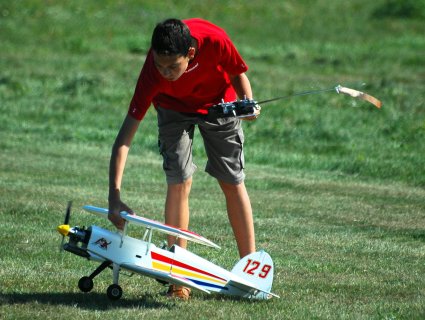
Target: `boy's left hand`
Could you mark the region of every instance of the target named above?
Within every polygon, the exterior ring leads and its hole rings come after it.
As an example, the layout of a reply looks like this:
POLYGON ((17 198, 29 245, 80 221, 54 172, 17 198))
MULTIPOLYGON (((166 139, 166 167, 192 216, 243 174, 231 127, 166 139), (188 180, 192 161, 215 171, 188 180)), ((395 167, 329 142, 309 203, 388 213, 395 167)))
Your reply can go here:
POLYGON ((241 117, 242 120, 252 121, 257 119, 260 115, 261 111, 261 106, 257 104, 256 105, 254 109, 254 114, 251 115, 246 117, 241 117))

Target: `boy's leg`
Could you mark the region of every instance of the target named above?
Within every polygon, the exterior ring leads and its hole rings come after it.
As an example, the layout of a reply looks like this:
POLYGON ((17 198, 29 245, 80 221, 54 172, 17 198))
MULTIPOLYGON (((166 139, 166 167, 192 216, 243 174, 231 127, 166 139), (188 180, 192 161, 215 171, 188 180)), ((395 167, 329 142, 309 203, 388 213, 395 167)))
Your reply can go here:
MULTIPOLYGON (((173 184, 168 184, 165 206, 165 223, 169 225, 185 229, 188 230, 189 220, 189 196, 192 182, 192 178, 188 178, 181 183, 173 184)), ((178 285, 170 285, 167 293, 167 297, 188 300, 190 297, 191 289, 178 285)), ((183 248, 187 248, 187 240, 182 239, 180 238, 176 240, 176 237, 172 236, 167 236, 168 244, 168 248, 175 244, 183 248)))
MULTIPOLYGON (((158 118, 159 144, 160 152, 163 157, 163 166, 166 176, 168 189, 165 204, 165 223, 179 228, 188 229, 189 219, 189 200, 188 200, 192 182, 192 175, 196 168, 192 160, 192 148, 195 122, 194 118, 181 113, 157 107, 157 112, 158 118)), ((176 237, 168 237, 168 246, 175 244, 185 248, 188 242, 179 238, 176 243, 176 237)))
MULTIPOLYGON (((179 228, 188 229, 189 219, 189 197, 192 181, 192 175, 196 168, 192 160, 192 148, 195 122, 196 118, 177 112, 157 107, 158 117, 159 146, 163 159, 163 168, 165 172, 167 181, 167 194, 165 204, 165 223, 179 228)), ((167 296, 188 300, 190 293, 190 289, 180 286, 174 285, 170 285, 167 296)), ((176 237, 168 236, 168 247, 176 244, 183 248, 187 248, 187 241, 176 237)))
POLYGON ((244 136, 240 119, 225 118, 214 121, 206 121, 198 126, 204 139, 206 153, 208 156, 208 162, 206 167, 206 171, 218 180, 221 188, 225 196, 228 215, 236 240, 238 246, 239 254, 241 258, 255 251, 255 238, 252 211, 250 200, 244 182, 244 159, 243 148, 244 136))
POLYGON ((253 220, 252 209, 250 201, 244 182, 237 184, 230 184, 219 180, 219 183, 226 199, 226 203, 229 220, 233 230, 237 244, 239 252, 241 258, 255 251, 255 237, 253 220))
MULTIPOLYGON (((176 184, 168 184, 167 194, 166 198, 165 207, 165 223, 169 225, 185 229, 188 230, 189 220, 189 196, 192 182, 192 178, 189 178, 182 183, 176 184)), ((172 236, 168 236, 168 246, 170 247, 174 244, 176 244, 183 248, 187 248, 187 241, 180 238, 176 241, 176 237, 172 236)))

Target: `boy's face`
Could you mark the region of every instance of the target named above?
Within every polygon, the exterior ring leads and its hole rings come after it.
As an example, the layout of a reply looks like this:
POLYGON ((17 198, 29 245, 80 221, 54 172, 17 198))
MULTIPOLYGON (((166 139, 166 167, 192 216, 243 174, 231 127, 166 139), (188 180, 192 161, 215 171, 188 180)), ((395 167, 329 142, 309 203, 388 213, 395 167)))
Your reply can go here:
POLYGON ((166 80, 171 81, 175 81, 180 78, 182 74, 186 71, 190 60, 194 58, 194 48, 190 48, 187 56, 177 55, 170 56, 166 55, 160 55, 153 51, 153 55, 154 61, 155 66, 159 72, 166 80))

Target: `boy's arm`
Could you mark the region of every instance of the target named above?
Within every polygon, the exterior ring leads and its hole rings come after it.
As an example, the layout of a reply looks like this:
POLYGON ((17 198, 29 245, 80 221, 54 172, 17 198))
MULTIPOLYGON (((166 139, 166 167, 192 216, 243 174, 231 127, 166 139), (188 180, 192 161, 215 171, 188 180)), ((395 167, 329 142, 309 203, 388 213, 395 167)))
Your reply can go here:
MULTIPOLYGON (((252 100, 253 98, 252 90, 249 79, 245 73, 241 73, 243 74, 235 75, 230 75, 230 79, 233 87, 238 95, 239 99, 245 99, 252 100)), ((260 109, 256 109, 255 114, 251 117, 242 118, 245 120, 253 120, 257 118, 260 114, 260 109)))
POLYGON ((110 160, 109 175, 109 194, 108 198, 109 202, 109 219, 118 229, 122 229, 124 225, 124 221, 120 216, 120 211, 127 211, 131 213, 131 209, 122 202, 120 198, 120 192, 123 174, 130 146, 140 123, 140 121, 135 119, 128 115, 127 115, 120 129, 113 146, 110 160))
POLYGON ((243 74, 235 75, 230 75, 230 79, 233 87, 238 95, 239 99, 252 99, 253 95, 252 96, 252 91, 249 79, 245 73, 241 73, 243 74))

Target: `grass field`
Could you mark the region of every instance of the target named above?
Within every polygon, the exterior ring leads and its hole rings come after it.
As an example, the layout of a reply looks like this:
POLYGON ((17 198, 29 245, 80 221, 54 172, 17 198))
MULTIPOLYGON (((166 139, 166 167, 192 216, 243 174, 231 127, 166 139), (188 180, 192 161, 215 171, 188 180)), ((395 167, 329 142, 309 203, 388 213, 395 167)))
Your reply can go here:
MULTIPOLYGON (((303 1, 81 1, 0 1, 0 319, 169 319, 180 318, 209 319, 425 319, 425 134, 425 5, 420 1, 405 0, 303 1), (59 254, 60 238, 55 229, 62 222, 67 200, 74 199, 74 209, 70 224, 111 226, 79 209, 84 204, 107 206, 107 177, 110 149, 125 113, 149 44, 152 28, 159 21, 170 16, 206 18, 226 28, 250 67, 249 74, 257 100, 331 87, 340 84, 361 89, 382 99, 382 110, 346 96, 329 93, 292 98, 263 106, 262 115, 256 122, 244 123, 247 183, 253 206, 258 247, 267 250, 274 260, 276 270, 273 290, 282 298, 259 303, 195 293, 190 303, 170 301, 160 294, 166 290, 153 280, 136 276, 120 279, 125 294, 120 301, 111 304, 104 293, 111 281, 110 272, 98 276, 93 293, 83 294, 77 288, 78 278, 93 271, 95 265, 67 253, 59 254)), ((199 134, 194 149, 197 166, 191 199, 191 228, 220 245, 220 252, 191 244, 191 250, 228 269, 237 262, 237 250, 226 216, 224 201, 216 182, 203 171, 206 160, 199 134)), ((150 110, 140 128, 129 157, 123 188, 124 198, 135 210, 153 219, 162 220, 165 186, 157 144, 155 110, 150 110)), ((137 236, 143 231, 133 227, 130 234, 137 236)))

